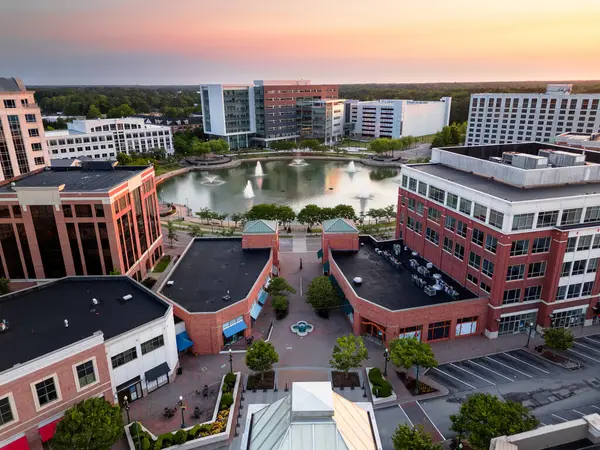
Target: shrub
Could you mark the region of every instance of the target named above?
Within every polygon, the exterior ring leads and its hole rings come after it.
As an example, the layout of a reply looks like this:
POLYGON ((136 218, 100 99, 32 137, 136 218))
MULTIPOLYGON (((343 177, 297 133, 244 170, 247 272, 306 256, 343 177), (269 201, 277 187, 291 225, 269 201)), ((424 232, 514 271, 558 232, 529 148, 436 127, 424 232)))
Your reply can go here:
POLYGON ((195 439, 198 435, 200 432, 200 425, 198 424, 188 430, 188 440, 195 439))
POLYGON ((142 430, 141 426, 139 422, 135 422, 130 426, 129 430, 132 437, 134 437, 138 435, 142 430))
POLYGON ((161 450, 163 447, 163 443, 162 438, 159 437, 154 443, 154 450, 161 450))
POLYGON ((223 393, 227 393, 231 391, 231 388, 229 384, 227 383, 223 383, 222 390, 223 393))
POLYGON ((222 410, 229 409, 233 403, 233 395, 230 393, 226 393, 221 396, 220 410, 222 410))
POLYGON ((142 445, 142 450, 150 450, 151 445, 151 441, 147 438, 145 438, 141 441, 142 445))
POLYGON ((384 380, 383 377, 379 368, 372 368, 369 372, 368 377, 372 384, 376 385, 380 385, 384 380))
POLYGON ((206 424, 200 425, 200 432, 210 432, 212 427, 210 423, 206 424))
POLYGON ((233 387, 235 384, 237 377, 235 373, 231 372, 230 372, 225 375, 225 383, 233 387))
POLYGON ((173 443, 174 444, 178 444, 180 445, 186 442, 187 438, 187 431, 180 429, 174 434, 173 443))
POLYGON ((170 446, 173 441, 173 435, 170 433, 166 433, 159 436, 158 436, 157 440, 161 440, 162 444, 162 448, 165 448, 170 446))

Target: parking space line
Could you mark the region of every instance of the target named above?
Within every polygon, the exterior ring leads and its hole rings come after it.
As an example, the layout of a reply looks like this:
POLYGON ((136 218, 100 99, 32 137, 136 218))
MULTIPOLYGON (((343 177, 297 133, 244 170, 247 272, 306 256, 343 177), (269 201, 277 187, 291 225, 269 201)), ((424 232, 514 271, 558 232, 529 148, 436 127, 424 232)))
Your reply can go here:
POLYGON ((582 415, 580 416, 584 416, 587 414, 584 414, 579 411, 575 409, 571 410, 578 414, 582 415))
POLYGON ((580 343, 580 342, 575 341, 574 344, 578 345, 595 352, 600 353, 600 350, 585 345, 580 343))
POLYGON ((590 337, 586 336, 584 336, 583 339, 585 339, 591 342, 593 342, 597 344, 599 344, 600 342, 600 341, 599 341, 595 339, 591 339, 590 337))
POLYGON ((551 415, 555 417, 564 421, 564 422, 568 422, 568 420, 562 417, 552 413, 551 415))
POLYGON ((446 439, 435 424, 431 419, 424 409, 422 407, 418 401, 416 401, 416 403, 423 412, 427 418, 441 437, 444 442, 446 439))
POLYGON ((473 389, 477 389, 476 387, 468 383, 463 381, 458 378, 451 375, 437 368, 433 368, 433 370, 435 370, 450 378, 451 378, 473 389))
POLYGON ((546 424, 542 422, 540 422, 541 427, 542 426, 546 426, 546 424))
POLYGON ((398 404, 398 405, 402 412, 405 416, 410 424, 411 427, 414 428, 414 424, 413 423, 409 417, 400 404, 398 404))
POLYGON ((541 369, 534 365, 526 362, 509 354, 503 352, 503 354, 522 363, 538 370, 544 373, 549 374, 551 373, 547 371, 542 369, 541 369))
POLYGON ((584 354, 571 349, 569 349, 567 350, 578 355, 589 359, 594 361, 598 363, 600 363, 600 360, 591 357, 584 354))
POLYGON ((454 364, 455 363, 451 363, 452 366, 458 369, 462 370, 467 373, 488 383, 495 386, 496 384, 486 379, 467 370, 454 364))
POLYGON ((476 365, 482 368, 483 369, 487 370, 490 372, 494 373, 499 376, 506 379, 511 382, 514 382, 514 380, 499 373, 493 370, 475 362, 470 360, 468 360, 468 362, 476 365))
POLYGON ((486 358, 496 363, 506 367, 514 371, 530 378, 533 378, 533 376, 518 370, 508 365, 494 359, 488 356, 487 355, 486 358))
POLYGON ((594 334, 596 335, 591 335, 583 337, 589 340, 593 341, 597 343, 600 343, 600 335, 598 334, 594 334), (598 339, 595 339, 595 337, 598 337, 598 339))
POLYGON ((596 409, 600 410, 600 407, 594 406, 596 405, 590 405, 591 407, 596 409))

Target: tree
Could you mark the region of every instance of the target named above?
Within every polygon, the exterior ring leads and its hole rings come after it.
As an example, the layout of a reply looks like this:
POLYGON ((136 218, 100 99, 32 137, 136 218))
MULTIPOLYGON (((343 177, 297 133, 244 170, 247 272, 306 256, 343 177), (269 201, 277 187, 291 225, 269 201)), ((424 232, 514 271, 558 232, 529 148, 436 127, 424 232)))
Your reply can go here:
POLYGON ((296 146, 295 142, 291 141, 280 141, 278 142, 274 142, 269 144, 269 147, 274 150, 291 150, 295 148, 296 148, 296 146))
POLYGON ((190 237, 194 238, 198 237, 202 237, 204 236, 204 232, 200 225, 196 224, 190 224, 188 227, 187 232, 190 237))
POLYGON ((117 268, 115 266, 109 273, 109 275, 116 276, 117 276, 121 275, 121 271, 117 268))
POLYGON ((397 366, 405 368, 408 377, 409 371, 412 367, 416 367, 415 378, 415 393, 419 394, 419 384, 418 380, 420 367, 428 368, 437 367, 437 362, 429 344, 424 343, 413 337, 407 338, 398 338, 390 341, 389 346, 391 361, 397 366))
POLYGON ((402 424, 397 427, 392 436, 392 443, 395 450, 442 450, 442 445, 433 443, 430 435, 425 432, 422 425, 418 425, 414 427, 404 424, 402 424))
POLYGON ((378 224, 378 220, 385 218, 386 214, 385 210, 381 208, 371 208, 367 213, 367 215, 375 220, 376 225, 378 224))
POLYGON ((316 139, 307 139, 300 141, 298 144, 298 148, 302 149, 303 148, 307 148, 313 151, 320 151, 322 150, 322 146, 318 140, 316 139))
POLYGON ((272 369, 273 365, 279 361, 279 357, 274 347, 270 342, 266 342, 263 340, 254 341, 247 351, 245 359, 246 365, 251 371, 260 373, 262 381, 264 378, 264 374, 272 369))
POLYGON ((330 309, 339 306, 340 301, 339 296, 329 277, 325 276, 320 276, 313 279, 309 285, 306 295, 306 302, 312 305, 313 307, 321 317, 328 318, 330 309))
POLYGON ((102 114, 101 112, 95 104, 91 104, 86 115, 86 119, 96 119, 100 118, 102 114))
POLYGON ((130 157, 127 153, 121 152, 120 151, 117 155, 117 159, 118 163, 122 165, 126 165, 131 164, 133 160, 131 156, 130 157))
POLYGON ((284 294, 285 292, 292 293, 296 293, 296 291, 281 275, 276 277, 272 278, 268 286, 265 290, 267 292, 271 295, 275 296, 284 294))
POLYGON ((276 204, 259 204, 253 206, 250 210, 246 212, 245 216, 247 220, 277 220, 277 216, 279 211, 279 206, 276 204))
POLYGON ((209 209, 211 208, 205 207, 198 212, 196 212, 196 216, 197 214, 201 219, 205 219, 207 223, 208 224, 213 217, 213 211, 209 209))
POLYGON ((342 218, 346 219, 355 220, 356 218, 356 214, 354 209, 352 206, 344 204, 338 204, 334 209, 336 218, 342 218))
POLYGON ((7 278, 3 277, 1 278, 0 279, 0 295, 2 295, 7 294, 11 292, 10 285, 9 286, 10 281, 7 278))
POLYGON ((355 368, 359 368, 364 360, 368 359, 368 351, 364 344, 362 337, 351 334, 337 338, 330 361, 330 366, 345 373, 345 377, 348 378, 349 370, 355 368))
POLYGON ((390 151, 391 145, 391 140, 387 138, 378 138, 376 139, 375 139, 369 143, 369 149, 379 155, 390 151))
POLYGON ((287 225, 294 221, 296 217, 295 213, 291 207, 286 205, 279 205, 277 208, 275 215, 276 215, 276 220, 282 224, 287 225))
POLYGON ((116 118, 129 117, 135 115, 135 111, 128 103, 123 103, 117 107, 111 108, 107 113, 108 118, 116 118))
POLYGON ((58 450, 84 449, 89 450, 108 450, 123 435, 123 420, 120 406, 112 405, 102 398, 93 397, 85 400, 73 406, 66 411, 62 419, 58 424, 52 442, 52 448, 58 450))
POLYGON ((178 241, 178 237, 175 226, 173 222, 174 221, 169 220, 166 225, 167 229, 167 237, 169 241, 171 249, 172 247, 173 249, 173 243, 174 241, 178 241))
POLYGON ((491 439, 499 436, 515 434, 532 430, 540 423, 522 404, 511 401, 504 401, 492 394, 486 393, 477 393, 470 396, 462 403, 458 414, 449 416, 452 422, 451 430, 466 435, 470 445, 481 450, 489 448, 491 439))
POLYGON ((566 350, 573 346, 574 341, 574 337, 570 329, 562 328, 546 328, 543 333, 543 337, 545 342, 546 347, 547 347, 554 351, 561 350, 566 350))
POLYGON ((244 216, 244 214, 242 213, 236 212, 238 213, 232 213, 230 216, 230 218, 233 222, 234 220, 234 227, 238 228, 237 227, 238 223, 243 220, 244 216))
POLYGON ((397 214, 395 205, 392 204, 382 209, 384 216, 388 221, 392 221, 395 217, 396 219, 396 214, 397 214))
POLYGON ((213 140, 208 141, 208 146, 211 152, 218 154, 228 153, 229 149, 229 144, 223 139, 215 139, 213 140))
POLYGON ((223 222, 226 218, 227 220, 228 214, 226 213, 215 213, 213 216, 214 218, 220 222, 220 226, 223 226, 223 222))
POLYGON ((322 215, 321 214, 321 210, 318 206, 313 204, 310 204, 306 206, 298 213, 297 218, 298 222, 304 225, 308 225, 310 227, 316 223, 320 223, 322 215))

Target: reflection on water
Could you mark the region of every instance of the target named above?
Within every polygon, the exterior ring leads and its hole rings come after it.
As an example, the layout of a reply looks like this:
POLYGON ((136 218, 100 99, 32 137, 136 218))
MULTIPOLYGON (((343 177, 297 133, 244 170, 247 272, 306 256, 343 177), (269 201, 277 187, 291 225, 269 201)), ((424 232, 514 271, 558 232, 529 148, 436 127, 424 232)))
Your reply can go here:
POLYGON ((332 161, 310 160, 303 166, 291 167, 288 161, 271 161, 262 163, 263 177, 255 177, 256 163, 244 163, 237 168, 207 172, 189 172, 166 181, 158 187, 160 198, 165 201, 187 204, 196 212, 205 206, 216 211, 230 213, 244 211, 256 204, 265 203, 275 203, 289 205, 297 212, 308 203, 332 207, 342 203, 353 205, 357 213, 373 208, 377 208, 397 203, 398 184, 395 179, 400 171, 393 168, 371 168, 358 164, 355 172, 348 172, 348 163, 332 161), (218 185, 206 183, 207 176, 215 176, 226 183, 218 185), (247 182, 252 186, 254 198, 244 198, 244 189, 248 194, 247 182))

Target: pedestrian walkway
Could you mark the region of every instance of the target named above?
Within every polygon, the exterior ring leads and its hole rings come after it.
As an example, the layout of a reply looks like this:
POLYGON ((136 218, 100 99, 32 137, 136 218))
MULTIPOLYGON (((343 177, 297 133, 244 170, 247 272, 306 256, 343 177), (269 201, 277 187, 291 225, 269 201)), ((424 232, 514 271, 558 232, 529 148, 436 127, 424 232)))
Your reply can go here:
POLYGON ((293 240, 293 252, 296 253, 305 253, 308 251, 307 246, 307 239, 305 235, 299 236, 294 235, 293 240))

